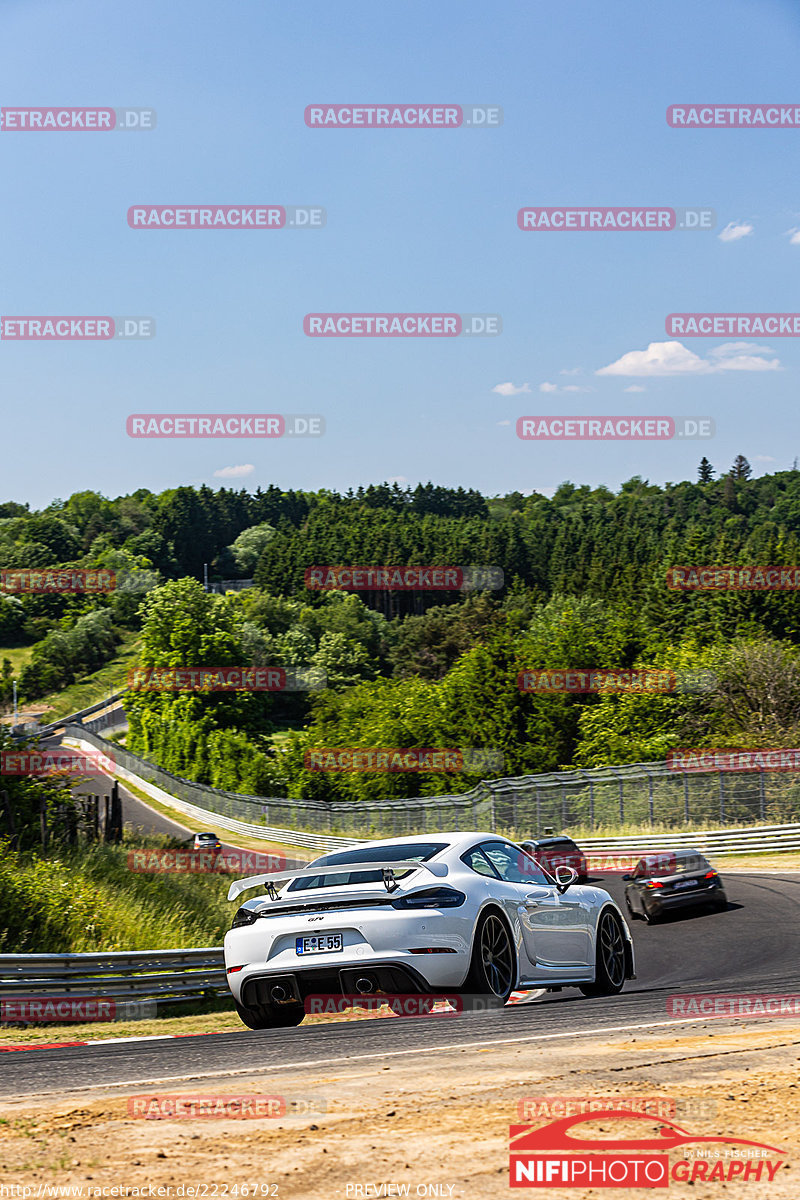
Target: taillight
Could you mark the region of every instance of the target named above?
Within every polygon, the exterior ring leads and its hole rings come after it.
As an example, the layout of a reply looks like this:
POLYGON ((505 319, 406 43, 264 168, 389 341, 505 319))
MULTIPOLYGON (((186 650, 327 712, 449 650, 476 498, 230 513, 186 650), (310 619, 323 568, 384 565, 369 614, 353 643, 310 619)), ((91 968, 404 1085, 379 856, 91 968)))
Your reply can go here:
POLYGON ((704 879, 708 879, 716 877, 719 873, 715 870, 710 870, 705 874, 704 879))
POLYGON ((461 906, 466 900, 465 894, 452 888, 440 887, 419 891, 400 898, 392 902, 392 908, 399 909, 449 908, 461 906))
POLYGON ((231 928, 237 928, 253 924, 257 918, 257 913, 253 910, 242 906, 237 911, 233 919, 231 928))
POLYGON ((663 888, 663 882, 651 880, 646 883, 646 887, 651 888, 663 888))

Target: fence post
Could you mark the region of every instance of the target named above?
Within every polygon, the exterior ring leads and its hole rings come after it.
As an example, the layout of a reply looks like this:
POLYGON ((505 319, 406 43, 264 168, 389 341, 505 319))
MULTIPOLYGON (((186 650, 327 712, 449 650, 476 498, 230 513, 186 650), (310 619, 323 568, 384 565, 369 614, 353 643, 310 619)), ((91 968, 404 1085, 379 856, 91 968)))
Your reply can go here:
POLYGON ((764 770, 762 767, 759 772, 760 807, 760 819, 765 820, 765 810, 766 806, 765 797, 765 779, 764 770))
POLYGON ((562 812, 562 830, 567 827, 566 804, 566 785, 562 783, 561 788, 562 812))
POLYGON ((537 783, 536 790, 536 835, 539 836, 541 831, 541 807, 540 790, 537 783))
POLYGON ((719 819, 721 824, 725 824, 725 803, 724 780, 724 772, 720 769, 719 774, 719 819))
POLYGON ((684 771, 684 822, 688 827, 690 820, 689 787, 689 776, 688 771, 684 771))
POLYGON ((13 811, 7 791, 3 790, 0 794, 2 796, 6 819, 7 824, 10 837, 9 846, 12 850, 16 849, 18 845, 18 836, 15 824, 13 811))
POLYGON ((40 835, 43 852, 46 852, 48 845, 47 805, 46 797, 43 794, 40 799, 40 835))
POLYGON ((115 781, 112 788, 111 799, 111 820, 113 828, 113 842, 120 842, 122 839, 123 824, 122 813, 122 806, 119 794, 119 784, 115 781))

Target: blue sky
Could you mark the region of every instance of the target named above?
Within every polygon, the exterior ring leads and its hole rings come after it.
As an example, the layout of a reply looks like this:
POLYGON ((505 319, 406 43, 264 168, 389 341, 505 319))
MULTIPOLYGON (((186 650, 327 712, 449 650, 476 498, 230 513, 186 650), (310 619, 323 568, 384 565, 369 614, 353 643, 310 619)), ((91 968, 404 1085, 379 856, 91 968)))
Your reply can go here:
POLYGON ((386 479, 550 493, 563 480, 615 487, 635 473, 657 482, 693 478, 702 453, 721 471, 742 451, 758 473, 790 467, 800 448, 797 339, 684 339, 681 348, 655 350, 637 376, 595 372, 667 338, 663 322, 670 311, 779 312, 798 310, 800 130, 670 130, 665 108, 679 102, 799 103, 800 18, 790 0, 656 4, 636 2, 482 5, 469 0, 391 5, 258 2, 121 5, 3 0, 0 10, 0 101, 4 107, 94 105, 153 107, 159 124, 148 133, 0 133, 1 315, 150 315, 158 328, 152 341, 89 343, 0 342, 3 447, 1 496, 39 505, 87 487, 109 494, 200 483, 341 489, 386 479), (709 415, 717 435, 705 443, 525 443, 514 434, 518 415, 709 415), (324 413, 328 434, 316 440, 130 440, 124 420, 132 412, 324 413), (716 230, 690 233, 522 233, 516 211, 527 205, 698 205, 716 210, 716 230), (314 130, 304 126, 304 108, 315 103, 495 103, 505 110, 502 128, 478 130, 314 130), (301 330, 306 312, 500 312, 502 336, 470 339, 310 339, 301 330), (320 231, 131 230, 125 216, 131 204, 320 204, 328 225, 320 231), (493 389, 506 384, 529 390, 506 395, 493 389))

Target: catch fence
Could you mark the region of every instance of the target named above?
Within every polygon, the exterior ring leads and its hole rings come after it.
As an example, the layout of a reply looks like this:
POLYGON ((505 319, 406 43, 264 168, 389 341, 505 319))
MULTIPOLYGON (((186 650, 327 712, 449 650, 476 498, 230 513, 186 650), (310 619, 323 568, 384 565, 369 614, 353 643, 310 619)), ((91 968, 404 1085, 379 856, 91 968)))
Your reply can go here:
POLYGON ((366 839, 459 830, 489 830, 520 838, 567 830, 591 832, 628 827, 679 829, 760 824, 780 825, 800 821, 800 778, 796 773, 764 770, 742 773, 711 769, 687 772, 670 770, 665 763, 642 763, 483 781, 470 791, 459 794, 382 801, 324 802, 278 797, 248 796, 220 790, 173 775, 77 723, 64 729, 67 737, 81 739, 116 761, 123 768, 189 804, 234 821, 333 836, 366 839))

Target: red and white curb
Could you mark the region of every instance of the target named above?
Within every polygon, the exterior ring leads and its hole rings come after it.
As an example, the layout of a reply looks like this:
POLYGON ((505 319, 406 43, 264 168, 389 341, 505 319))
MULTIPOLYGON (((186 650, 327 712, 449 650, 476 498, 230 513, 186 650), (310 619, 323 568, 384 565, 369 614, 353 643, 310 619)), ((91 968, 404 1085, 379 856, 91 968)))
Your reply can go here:
MULTIPOLYGON (((218 1030, 201 1033, 123 1036, 115 1038, 79 1040, 55 1043, 0 1044, 0 1053, 34 1050, 44 1050, 141 1042, 148 1042, 183 1038, 212 1036, 230 1033, 230 1030, 218 1030)), ((543 994, 544 988, 533 991, 513 991, 508 1002, 509 1006, 530 1002, 543 994)), ((445 1001, 434 1006, 434 1012, 445 1011, 445 1001)), ((402 1015, 389 1011, 385 1017, 394 1017, 402 1015)))

